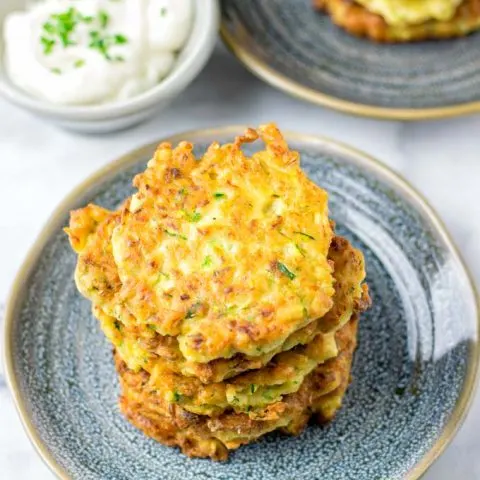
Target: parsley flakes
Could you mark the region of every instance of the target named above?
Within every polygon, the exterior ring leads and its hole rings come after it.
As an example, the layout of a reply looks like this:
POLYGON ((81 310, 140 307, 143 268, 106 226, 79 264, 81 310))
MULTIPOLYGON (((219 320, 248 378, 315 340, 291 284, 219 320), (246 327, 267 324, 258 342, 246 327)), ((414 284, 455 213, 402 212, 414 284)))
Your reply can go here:
MULTIPOLYGON (((64 49, 78 44, 73 37, 80 25, 88 25, 93 28, 88 32, 89 38, 89 42, 88 47, 99 52, 106 60, 119 62, 126 60, 121 55, 112 55, 110 51, 112 47, 124 45, 129 42, 127 37, 119 33, 113 34, 107 33, 106 30, 110 22, 111 16, 104 10, 100 10, 97 16, 85 16, 76 7, 72 7, 64 12, 51 15, 46 23, 44 23, 40 40, 45 55, 50 55, 56 47, 63 47, 64 49)), ((75 68, 79 68, 85 64, 85 60, 79 60, 74 64, 75 68)))

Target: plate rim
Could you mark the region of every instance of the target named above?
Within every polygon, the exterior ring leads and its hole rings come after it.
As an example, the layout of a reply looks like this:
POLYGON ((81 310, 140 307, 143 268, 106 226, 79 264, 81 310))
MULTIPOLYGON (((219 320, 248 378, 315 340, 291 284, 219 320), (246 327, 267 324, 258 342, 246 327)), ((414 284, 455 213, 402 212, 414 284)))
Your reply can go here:
POLYGON ((229 32, 225 17, 222 13, 222 19, 220 29, 220 36, 224 44, 243 66, 258 78, 275 88, 294 97, 318 106, 326 107, 343 113, 352 114, 356 116, 387 120, 416 121, 441 119, 471 115, 480 112, 480 100, 471 102, 454 104, 444 107, 414 108, 395 108, 383 107, 346 100, 322 92, 306 86, 277 71, 251 52, 237 41, 236 37, 229 32))
MULTIPOLYGON (((24 291, 23 286, 51 234, 58 229, 58 225, 84 192, 121 170, 137 162, 142 157, 148 158, 160 143, 166 141, 177 143, 189 137, 235 136, 246 129, 246 124, 222 127, 190 130, 176 134, 166 135, 159 140, 135 149, 106 164, 77 185, 55 208, 29 250, 13 281, 7 301, 4 319, 3 338, 3 359, 5 367, 5 377, 19 418, 28 438, 39 456, 55 475, 62 480, 68 480, 72 477, 55 459, 35 428, 31 419, 25 402, 21 395, 14 369, 12 332, 16 316, 16 310, 24 291)), ((461 254, 442 220, 423 195, 418 191, 402 176, 376 158, 360 150, 326 136, 306 134, 285 130, 284 134, 287 142, 308 144, 326 147, 355 161, 358 165, 375 174, 383 181, 405 196, 432 226, 455 260, 457 265, 465 275, 473 298, 477 319, 477 336, 470 353, 462 392, 445 426, 436 442, 430 449, 406 474, 405 480, 415 480, 421 477, 451 442, 462 425, 471 406, 480 376, 480 338, 480 297, 474 280, 461 254)))

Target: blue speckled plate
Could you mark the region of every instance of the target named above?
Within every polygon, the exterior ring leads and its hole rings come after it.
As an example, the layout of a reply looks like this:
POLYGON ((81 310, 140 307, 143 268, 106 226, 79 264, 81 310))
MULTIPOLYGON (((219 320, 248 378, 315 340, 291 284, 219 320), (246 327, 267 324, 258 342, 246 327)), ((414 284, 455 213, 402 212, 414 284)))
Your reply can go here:
MULTIPOLYGON (((363 154, 325 139, 289 134, 290 144, 301 152, 303 166, 312 179, 330 191, 331 213, 341 234, 347 236, 366 253, 368 276, 374 307, 361 319, 358 346, 353 368, 353 382, 348 391, 344 406, 333 423, 323 428, 313 425, 295 439, 272 434, 259 443, 239 449, 226 464, 184 458, 176 449, 164 447, 140 433, 121 416, 117 407, 118 383, 113 369, 111 349, 90 312, 90 304, 77 293, 73 280, 75 257, 61 228, 67 223, 69 210, 93 201, 113 209, 131 190, 131 176, 142 169, 155 148, 152 144, 108 166, 73 192, 56 211, 31 252, 16 281, 6 315, 6 363, 9 382, 26 430, 45 461, 61 478, 88 479, 250 480, 307 479, 353 479, 358 480, 416 478, 430 465, 453 436, 465 414, 474 389, 479 356, 478 335, 478 313, 475 290, 443 226, 418 194, 395 174, 363 154)), ((169 139, 173 143, 185 138, 196 143, 200 152, 213 140, 230 141, 243 127, 218 130, 188 132, 169 139)))
POLYGON ((289 93, 309 101, 350 113, 374 117, 410 120, 453 116, 480 111, 480 32, 461 39, 425 42, 403 45, 379 45, 367 40, 357 38, 334 26, 327 15, 314 11, 311 0, 222 0, 223 21, 222 35, 226 43, 243 63, 254 73, 267 82, 289 93))

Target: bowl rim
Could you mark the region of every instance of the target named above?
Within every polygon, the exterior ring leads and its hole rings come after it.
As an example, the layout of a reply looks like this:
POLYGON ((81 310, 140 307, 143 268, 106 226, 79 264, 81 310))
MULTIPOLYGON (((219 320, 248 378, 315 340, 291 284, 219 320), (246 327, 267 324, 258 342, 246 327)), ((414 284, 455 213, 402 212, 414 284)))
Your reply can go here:
MULTIPOLYGON (((70 106, 58 105, 32 96, 13 84, 4 70, 4 79, 0 78, 0 92, 7 101, 32 112, 36 114, 67 121, 84 122, 108 120, 131 115, 137 113, 143 109, 148 110, 163 99, 173 97, 185 88, 201 71, 213 52, 220 26, 221 17, 219 0, 191 0, 194 7, 194 20, 191 32, 186 44, 192 44, 191 50, 173 69, 166 78, 152 88, 134 97, 122 101, 96 105, 78 106, 70 106)), ((0 61, 3 61, 3 52, 0 61)))
POLYGON ((480 112, 480 101, 474 101, 439 107, 417 108, 382 107, 370 104, 346 100, 336 96, 327 94, 313 88, 308 87, 279 72, 246 48, 228 29, 226 21, 223 17, 220 29, 220 35, 224 44, 241 63, 253 74, 271 86, 292 96, 315 105, 326 107, 342 112, 358 116, 386 120, 416 121, 449 118, 469 115, 480 112))
MULTIPOLYGON (((287 142, 309 144, 328 148, 349 158, 353 163, 377 176, 381 180, 403 195, 431 226, 453 258, 457 266, 465 276, 477 319, 475 340, 471 345, 466 372, 460 396, 441 433, 430 449, 406 474, 405 480, 417 480, 423 475, 453 439, 464 421, 471 406, 480 376, 480 298, 473 277, 445 225, 439 216, 422 194, 418 191, 402 176, 376 158, 344 143, 325 136, 298 133, 287 130, 284 132, 287 142)), ((30 249, 13 282, 6 305, 3 341, 3 356, 7 383, 23 427, 30 441, 45 464, 62 480, 67 480, 71 478, 67 471, 57 462, 35 428, 22 395, 14 372, 13 343, 12 333, 18 305, 22 300, 23 286, 52 232, 57 230, 67 214, 77 203, 80 196, 116 173, 138 162, 140 158, 151 155, 159 143, 166 141, 174 143, 190 138, 234 136, 248 127, 245 125, 191 130, 177 134, 165 135, 162 139, 131 151, 106 165, 89 176, 72 190, 56 207, 30 249)))

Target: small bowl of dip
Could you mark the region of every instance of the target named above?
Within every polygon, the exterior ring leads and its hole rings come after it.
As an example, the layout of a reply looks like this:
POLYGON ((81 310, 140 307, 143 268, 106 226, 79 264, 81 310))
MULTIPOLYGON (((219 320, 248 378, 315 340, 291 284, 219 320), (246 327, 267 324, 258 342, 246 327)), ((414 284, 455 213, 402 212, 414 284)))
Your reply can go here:
POLYGON ((200 72, 212 54, 220 22, 218 0, 39 0, 32 2, 21 0, 1 0, 0 5, 0 93, 11 102, 62 127, 88 133, 110 132, 132 126, 154 115, 187 87, 200 72))

